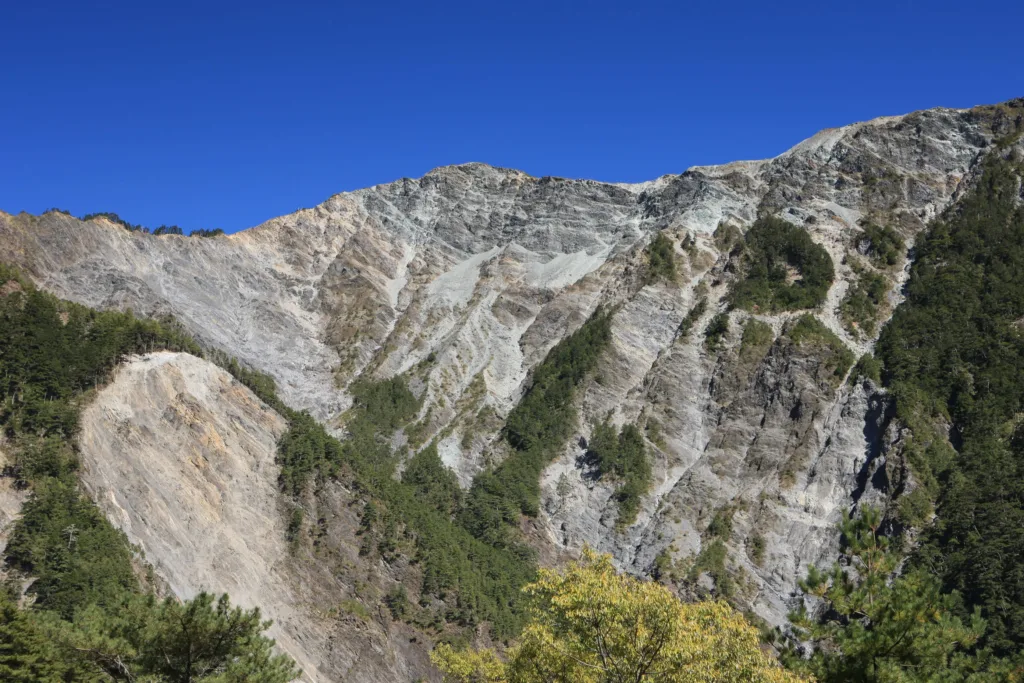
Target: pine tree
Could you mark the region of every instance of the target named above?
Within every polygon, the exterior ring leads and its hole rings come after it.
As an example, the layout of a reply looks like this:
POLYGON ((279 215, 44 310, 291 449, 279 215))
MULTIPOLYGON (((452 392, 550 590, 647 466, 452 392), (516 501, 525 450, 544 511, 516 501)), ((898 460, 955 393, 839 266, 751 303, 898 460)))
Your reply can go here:
POLYGON ((802 608, 790 616, 798 635, 812 643, 814 652, 806 659, 793 649, 785 656, 788 665, 826 682, 865 681, 991 681, 1014 680, 1011 663, 994 659, 989 652, 973 648, 985 631, 986 624, 977 608, 966 624, 957 614, 962 610, 961 599, 957 593, 943 593, 938 579, 918 569, 899 575, 900 557, 890 547, 888 539, 880 533, 883 517, 879 510, 867 507, 857 519, 846 517, 841 526, 845 546, 843 560, 826 573, 812 567, 800 587, 819 602, 813 614, 802 608))
POLYGON ((120 609, 107 611, 92 606, 78 614, 73 624, 63 623, 55 638, 66 650, 108 680, 121 681, 151 680, 163 683, 286 683, 298 677, 299 673, 289 656, 273 654, 274 641, 261 634, 271 623, 262 620, 259 609, 246 610, 231 606, 226 594, 218 598, 204 592, 184 604, 171 597, 159 603, 151 596, 133 596, 126 598, 120 609))

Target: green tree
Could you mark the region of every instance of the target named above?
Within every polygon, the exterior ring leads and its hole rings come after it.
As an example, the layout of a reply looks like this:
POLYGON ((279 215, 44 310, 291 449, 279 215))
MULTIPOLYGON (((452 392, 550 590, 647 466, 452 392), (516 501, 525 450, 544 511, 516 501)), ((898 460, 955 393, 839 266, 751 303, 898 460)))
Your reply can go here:
POLYGON ((651 471, 646 452, 646 446, 640 430, 634 424, 627 424, 619 431, 607 421, 594 425, 591 438, 588 444, 588 457, 596 468, 600 477, 609 477, 617 480, 618 484, 614 497, 619 507, 619 518, 617 523, 621 527, 633 522, 639 509, 640 501, 649 488, 651 477, 651 471))
POLYGON ((172 598, 159 602, 150 596, 128 597, 116 611, 90 607, 78 615, 73 625, 66 625, 57 631, 57 638, 61 646, 110 680, 127 682, 141 680, 165 683, 285 683, 298 677, 299 673, 290 657, 273 654, 274 641, 261 634, 272 622, 262 620, 258 608, 247 610, 231 606, 226 594, 217 599, 204 592, 183 604, 172 598))
POLYGON ((879 266, 884 267, 896 265, 906 253, 906 247, 904 241, 896 231, 890 227, 867 223, 861 232, 855 237, 854 244, 858 251, 866 255, 879 266))
POLYGON ((798 675, 785 670, 761 649, 757 631, 729 606, 721 602, 682 603, 663 586, 616 573, 608 556, 599 556, 585 548, 582 561, 570 564, 563 572, 541 570, 539 579, 525 589, 531 600, 530 620, 517 644, 506 652, 504 660, 491 650, 470 650, 459 652, 442 643, 430 656, 450 683, 629 683, 736 682, 786 683, 802 680, 798 675))
POLYGON ((720 348, 726 335, 728 334, 730 327, 729 312, 720 312, 712 318, 705 332, 705 345, 709 352, 717 352, 720 348))
POLYGON ((460 509, 462 493, 456 474, 449 468, 444 465, 437 452, 436 443, 432 443, 410 459, 402 475, 402 482, 414 487, 415 493, 424 503, 447 515, 453 515, 460 509))
POLYGON ((845 558, 827 573, 812 568, 800 587, 820 604, 813 614, 802 608, 789 616, 801 638, 813 642, 814 652, 808 660, 792 651, 786 656, 789 666, 812 674, 823 682, 861 681, 903 683, 918 681, 986 681, 1009 680, 1014 668, 1009 663, 993 659, 987 651, 974 649, 986 626, 977 608, 966 622, 960 619, 961 599, 958 593, 942 593, 940 581, 917 568, 899 575, 900 556, 890 548, 888 539, 880 533, 883 515, 876 509, 866 508, 857 519, 846 517, 841 525, 845 558))
POLYGON ((80 681, 92 680, 86 670, 64 657, 62 652, 56 647, 50 633, 42 627, 36 614, 26 610, 20 610, 5 592, 0 592, 0 680, 10 683, 56 683, 69 680, 80 681))
POLYGON ((648 265, 645 279, 648 284, 661 280, 672 282, 676 281, 677 274, 675 263, 675 248, 671 239, 663 232, 658 232, 647 247, 646 252, 648 259, 648 265))
POLYGON ((917 500, 904 505, 913 521, 926 519, 928 504, 934 501, 936 520, 923 529, 910 563, 940 578, 944 592, 959 591, 965 605, 960 617, 967 620, 977 605, 988 623, 984 642, 1002 654, 1017 652, 1024 646, 1024 491, 1024 442, 1018 427, 1024 407, 1024 339, 1020 322, 1024 317, 1024 209, 1019 200, 1023 170, 1019 161, 994 157, 983 163, 982 172, 969 193, 931 224, 915 244, 915 260, 905 289, 906 297, 880 335, 875 352, 882 365, 882 378, 895 402, 896 418, 913 432, 902 453, 920 487, 917 500))
POLYGON ((36 578, 28 590, 35 595, 37 608, 55 611, 64 619, 71 619, 77 611, 91 604, 107 606, 124 592, 133 590, 137 584, 131 562, 131 552, 122 533, 114 528, 92 502, 78 491, 74 483, 52 477, 37 485, 32 496, 23 506, 22 515, 16 524, 6 551, 7 563, 36 578))
POLYGON ((764 313, 812 308, 816 307, 823 302, 834 279, 834 267, 830 256, 825 248, 813 242, 807 231, 782 219, 764 216, 756 221, 745 235, 740 260, 740 267, 744 276, 734 284, 729 296, 734 306, 764 313))

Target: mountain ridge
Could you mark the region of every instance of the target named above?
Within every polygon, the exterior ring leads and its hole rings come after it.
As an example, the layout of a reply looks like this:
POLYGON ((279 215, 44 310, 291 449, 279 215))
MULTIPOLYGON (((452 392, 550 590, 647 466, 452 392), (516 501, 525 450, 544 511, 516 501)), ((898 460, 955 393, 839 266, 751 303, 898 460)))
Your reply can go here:
MULTIPOLYGON (((826 130, 771 159, 694 168, 628 187, 596 181, 537 178, 480 164, 442 167, 424 175, 333 196, 321 204, 226 237, 199 240, 139 234, 58 214, 0 216, 0 260, 15 263, 42 288, 97 308, 131 308, 145 315, 171 315, 201 341, 275 377, 287 403, 309 411, 344 438, 353 382, 401 378, 422 404, 413 422, 395 431, 394 444, 416 451, 435 441, 439 455, 467 488, 478 474, 510 456, 501 428, 547 354, 601 307, 616 310, 600 369, 576 390, 574 435, 544 472, 533 541, 549 554, 576 553, 585 543, 613 554, 620 568, 648 575, 658 563, 693 564, 716 541, 707 531, 716 516, 728 509, 732 527, 722 571, 738 578, 732 598, 774 625, 783 625, 797 582, 811 565, 828 564, 839 552, 835 523, 855 504, 886 503, 906 434, 886 416, 885 396, 872 381, 849 382, 836 361, 841 348, 855 357, 872 350, 880 327, 899 303, 917 235, 964 191, 997 141, 1020 129, 1014 103, 972 110, 934 109, 826 130), (732 310, 731 293, 744 271, 737 247, 761 217, 778 216, 808 235, 832 262, 836 275, 823 301, 808 311, 732 310), (653 479, 633 523, 619 526, 615 483, 595 476, 586 461, 587 443, 601 421, 640 427, 650 458, 653 479), (873 262, 863 237, 872 224, 888 227, 900 240, 891 264, 873 262), (652 238, 668 240, 675 278, 652 276, 652 238), (852 297, 875 282, 870 317, 851 318, 852 297), (716 320, 725 322, 719 341, 709 341, 716 320)), ((702 573, 693 590, 724 591, 710 571, 702 573)))

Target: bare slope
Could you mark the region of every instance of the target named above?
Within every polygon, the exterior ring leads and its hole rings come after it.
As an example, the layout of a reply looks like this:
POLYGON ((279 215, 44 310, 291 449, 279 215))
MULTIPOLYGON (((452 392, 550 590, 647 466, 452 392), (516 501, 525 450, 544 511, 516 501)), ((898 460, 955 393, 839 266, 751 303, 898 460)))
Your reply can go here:
POLYGON ((84 485, 108 516, 138 547, 176 596, 188 599, 201 590, 229 593, 233 601, 246 607, 257 606, 274 622, 269 633, 299 664, 310 681, 410 680, 424 673, 424 656, 397 631, 389 634, 387 624, 355 618, 337 609, 349 590, 345 583, 332 576, 329 565, 313 571, 291 556, 285 539, 286 516, 277 493, 274 453, 277 439, 286 427, 284 420, 220 368, 187 354, 161 352, 134 359, 119 368, 114 379, 83 412, 81 442, 84 485))

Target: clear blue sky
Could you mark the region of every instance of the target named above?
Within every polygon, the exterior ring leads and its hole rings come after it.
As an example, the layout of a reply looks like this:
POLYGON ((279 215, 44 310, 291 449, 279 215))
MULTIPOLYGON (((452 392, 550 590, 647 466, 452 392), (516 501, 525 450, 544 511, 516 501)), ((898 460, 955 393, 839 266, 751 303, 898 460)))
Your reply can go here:
POLYGON ((1024 95, 1023 2, 695 2, 434 2, 291 3, 145 2, 40 2, 4 2, 0 46, 0 209, 38 213, 54 205, 72 212, 115 211, 132 222, 237 230, 322 201, 337 192, 422 174, 439 165, 479 160, 541 174, 637 182, 694 165, 773 156, 824 127, 935 106, 965 107, 1024 95))

